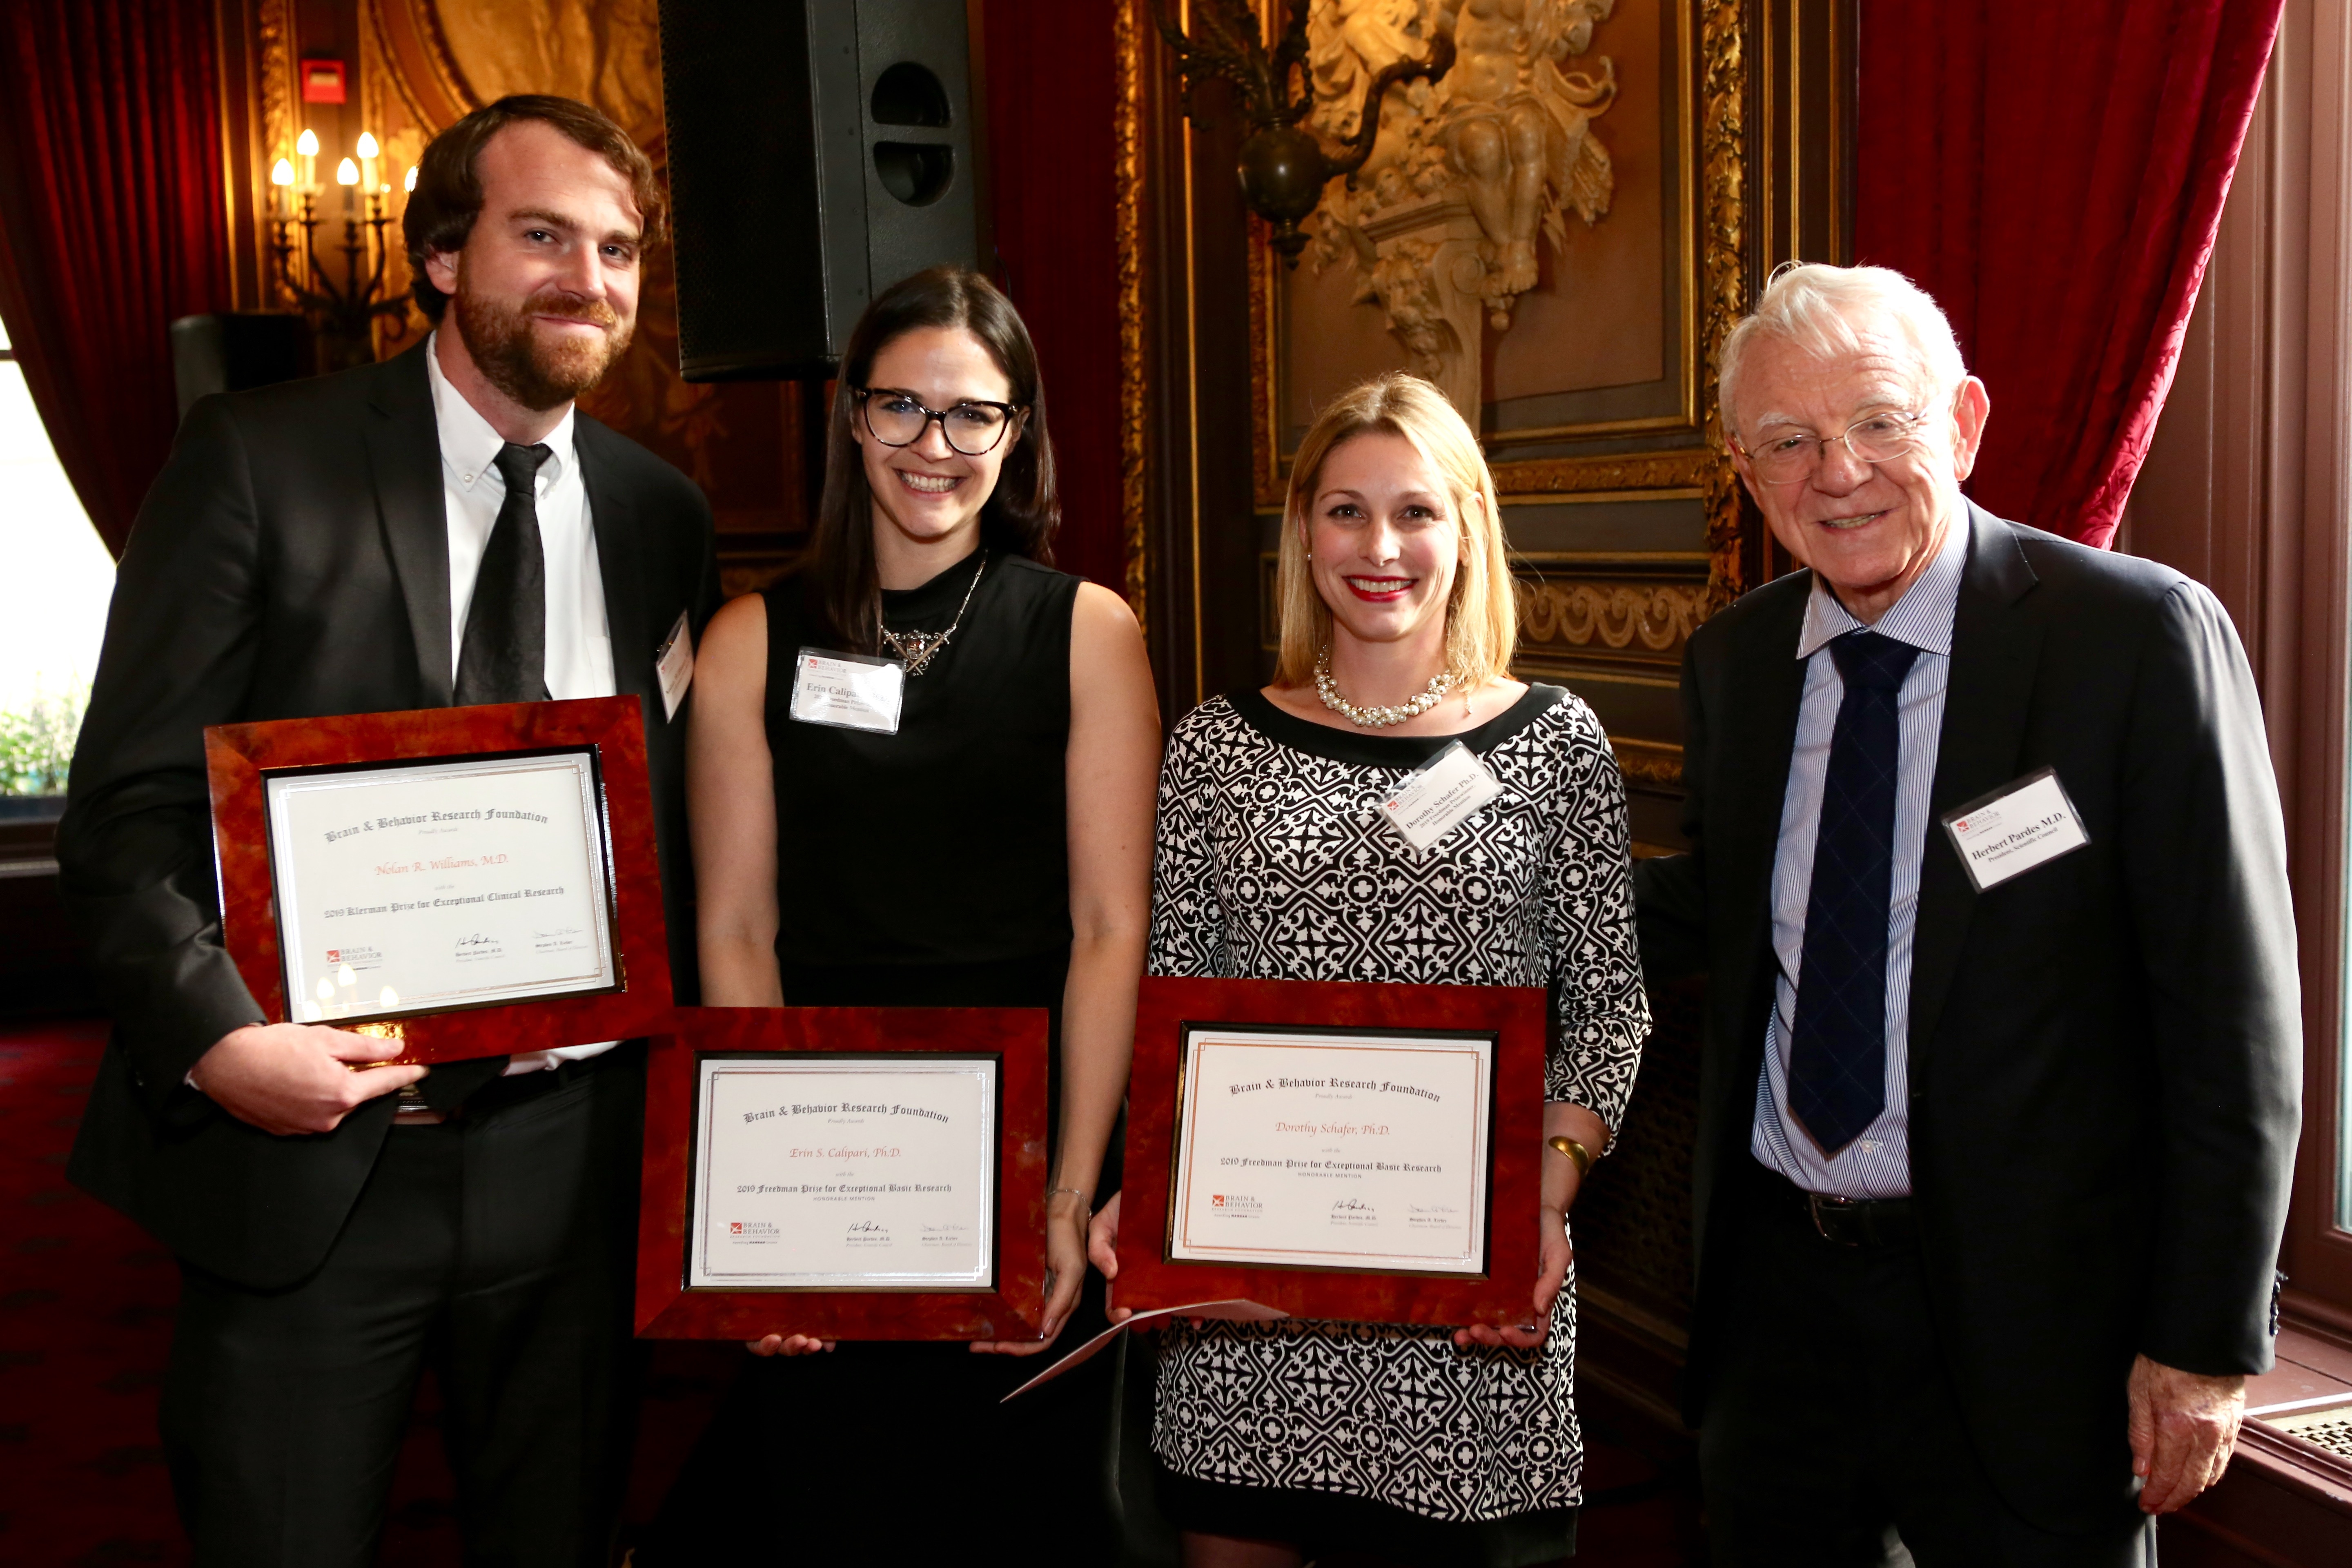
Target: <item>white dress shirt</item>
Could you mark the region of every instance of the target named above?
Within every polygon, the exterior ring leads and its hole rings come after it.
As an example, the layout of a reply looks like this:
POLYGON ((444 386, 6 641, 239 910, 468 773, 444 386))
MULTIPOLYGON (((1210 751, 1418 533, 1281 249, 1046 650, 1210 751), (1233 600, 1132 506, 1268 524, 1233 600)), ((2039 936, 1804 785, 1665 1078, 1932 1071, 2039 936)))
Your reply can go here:
MULTIPOLYGON (((545 564, 545 682, 551 698, 565 700, 617 694, 596 541, 573 441, 574 412, 568 406, 558 426, 543 440, 551 454, 536 474, 536 508, 545 564)), ((455 681, 467 614, 483 554, 506 496, 505 480, 494 461, 507 442, 447 380, 438 363, 437 331, 428 339, 426 357, 442 459, 449 573, 451 674, 455 681)), ((554 1068, 564 1059, 583 1059, 610 1049, 614 1041, 516 1054, 507 1074, 554 1068)))
POLYGON ((1956 509, 1946 540, 1927 568, 1871 629, 1919 649, 1898 691, 1898 753, 1886 970, 1885 1103, 1877 1118, 1833 1157, 1828 1157, 1789 1110, 1787 1083, 1815 850, 1835 721, 1845 692, 1829 642, 1861 626, 1816 573, 1797 650, 1806 669, 1771 881, 1771 933, 1779 967, 1751 1134, 1752 1157, 1807 1191, 1863 1200, 1903 1196, 1911 1191, 1907 1140, 1907 1026, 1921 866, 1948 680, 1958 594, 1965 566, 1969 528, 1966 509, 1956 509))

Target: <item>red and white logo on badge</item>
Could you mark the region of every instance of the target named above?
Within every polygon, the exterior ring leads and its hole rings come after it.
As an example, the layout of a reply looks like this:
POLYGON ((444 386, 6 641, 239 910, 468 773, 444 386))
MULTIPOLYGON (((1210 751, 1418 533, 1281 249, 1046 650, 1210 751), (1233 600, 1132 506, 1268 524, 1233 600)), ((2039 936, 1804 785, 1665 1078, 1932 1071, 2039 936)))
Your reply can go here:
POLYGON ((1212 1201, 1212 1208, 1222 1208, 1225 1206, 1226 1199, 1223 1194, 1213 1194, 1212 1201))
POLYGON ((334 948, 326 949, 326 959, 330 963, 340 963, 341 959, 341 950, 334 948))
POLYGON ((736 1235, 742 1234, 743 1225, 741 1221, 730 1222, 730 1233, 736 1235))

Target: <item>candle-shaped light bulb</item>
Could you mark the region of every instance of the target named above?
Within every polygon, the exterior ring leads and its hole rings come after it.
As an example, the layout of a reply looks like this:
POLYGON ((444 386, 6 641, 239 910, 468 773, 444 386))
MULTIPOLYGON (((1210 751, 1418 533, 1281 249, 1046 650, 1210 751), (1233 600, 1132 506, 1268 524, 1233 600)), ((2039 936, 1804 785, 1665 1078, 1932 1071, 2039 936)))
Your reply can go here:
POLYGON ((274 164, 270 176, 271 184, 279 186, 291 186, 295 180, 295 173, 291 162, 286 158, 279 158, 274 164))
POLYGON ((414 193, 417 183, 418 170, 416 166, 410 166, 405 173, 404 182, 404 191, 414 193))
POLYGON ((337 170, 336 178, 339 184, 348 186, 356 185, 360 179, 359 170, 353 161, 347 157, 340 161, 337 170))
POLYGON ((370 159, 378 156, 380 150, 376 140, 372 133, 362 131, 358 139, 355 149, 358 156, 362 159, 370 159))
POLYGON ((320 150, 320 141, 314 131, 306 128, 299 136, 296 152, 302 156, 316 156, 320 150))

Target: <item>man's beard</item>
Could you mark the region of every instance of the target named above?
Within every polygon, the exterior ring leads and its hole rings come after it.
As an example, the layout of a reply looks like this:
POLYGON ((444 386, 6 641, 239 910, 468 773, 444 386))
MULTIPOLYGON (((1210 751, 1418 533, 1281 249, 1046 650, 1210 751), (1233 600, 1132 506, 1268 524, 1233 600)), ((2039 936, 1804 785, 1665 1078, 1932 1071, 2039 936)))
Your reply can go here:
POLYGON ((573 298, 554 288, 543 289, 517 305, 486 298, 468 288, 462 272, 452 302, 457 327, 471 359, 493 386, 522 406, 541 413, 560 406, 593 388, 627 348, 634 322, 625 323, 607 302, 573 298), (533 317, 548 317, 589 322, 605 329, 602 340, 583 340, 567 332, 555 343, 542 343, 534 336, 533 317))

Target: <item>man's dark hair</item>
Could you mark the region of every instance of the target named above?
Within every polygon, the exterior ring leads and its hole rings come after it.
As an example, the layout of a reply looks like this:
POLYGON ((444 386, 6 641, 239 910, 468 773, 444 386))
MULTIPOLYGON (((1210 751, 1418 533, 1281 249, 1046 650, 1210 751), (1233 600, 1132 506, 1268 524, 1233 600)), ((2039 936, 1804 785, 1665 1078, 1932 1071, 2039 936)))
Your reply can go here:
POLYGON ((572 100, 552 95, 511 95, 464 116, 432 140, 419 160, 415 188, 409 195, 402 222, 417 308, 432 321, 440 321, 450 298, 429 280, 425 262, 429 252, 452 253, 463 248, 486 200, 478 168, 480 152, 502 129, 533 120, 550 125, 583 148, 603 156, 627 182, 642 222, 642 246, 650 248, 666 235, 667 201, 650 162, 615 121, 596 109, 572 100))
POLYGON ((982 544, 1050 565, 1060 516, 1055 470, 1035 349, 1024 322, 1010 300, 984 277, 966 268, 942 264, 903 279, 870 301, 845 347, 827 436, 824 482, 802 572, 805 606, 832 646, 874 653, 879 645, 880 598, 873 534, 873 501, 853 427, 864 386, 881 351, 902 335, 925 328, 965 329, 979 340, 1010 384, 1009 401, 1024 411, 1023 421, 981 515, 982 544))

